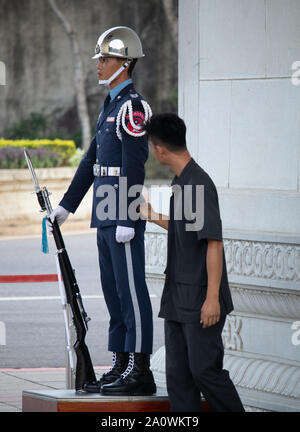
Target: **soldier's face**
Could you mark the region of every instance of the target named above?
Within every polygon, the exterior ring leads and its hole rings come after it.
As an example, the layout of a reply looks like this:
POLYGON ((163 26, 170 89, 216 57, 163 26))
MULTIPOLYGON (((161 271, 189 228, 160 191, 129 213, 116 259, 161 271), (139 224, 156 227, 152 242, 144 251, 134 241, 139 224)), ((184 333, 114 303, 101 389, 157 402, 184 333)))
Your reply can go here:
POLYGON ((124 63, 125 62, 121 60, 114 57, 100 57, 99 60, 97 68, 98 75, 98 79, 101 80, 106 80, 110 78, 120 67, 122 63, 124 63))

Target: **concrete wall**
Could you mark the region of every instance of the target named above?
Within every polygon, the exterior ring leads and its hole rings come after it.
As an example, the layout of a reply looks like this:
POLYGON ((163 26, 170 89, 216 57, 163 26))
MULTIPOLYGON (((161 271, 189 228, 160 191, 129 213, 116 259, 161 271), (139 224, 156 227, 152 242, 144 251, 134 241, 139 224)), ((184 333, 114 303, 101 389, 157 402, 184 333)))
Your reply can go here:
MULTIPOLYGON (((223 335, 225 350, 225 364, 248 410, 300 411, 300 342, 296 332, 300 325, 300 118, 300 87, 292 84, 292 64, 300 58, 300 1, 293 0, 189 0, 186 8, 186 0, 179 0, 179 113, 186 122, 188 130, 188 146, 197 162, 211 175, 218 189, 228 272, 235 310, 228 318, 223 335)), ((158 284, 161 277, 158 271, 157 257, 165 258, 164 252, 149 261, 149 281, 158 284)), ((164 386, 161 366, 164 355, 163 348, 152 361, 158 378, 164 386)), ((162 238, 156 242, 156 236, 166 236, 163 232, 152 233, 149 226, 149 244, 162 250, 162 238)))
MULTIPOLYGON (((42 218, 46 215, 40 212, 40 207, 37 200, 29 170, 27 169, 17 169, 15 170, 0 170, 0 200, 1 204, 0 219, 0 236, 6 236, 30 234, 41 234, 42 230, 42 218)), ((77 168, 63 167, 59 168, 36 169, 36 173, 41 187, 46 186, 51 195, 50 200, 53 208, 57 206, 74 175, 77 168)), ((63 230, 82 230, 89 229, 92 203, 92 189, 91 187, 74 216, 70 214, 68 221, 63 227, 63 230)))
POLYGON ((270 1, 256 0, 249 2, 242 0, 219 1, 191 0, 189 9, 181 3, 179 30, 180 34, 179 51, 179 111, 185 118, 189 132, 189 146, 194 156, 204 169, 208 170, 220 190, 224 228, 292 233, 298 234, 300 230, 300 202, 299 198, 300 184, 299 108, 300 104, 300 90, 291 83, 292 63, 300 58, 299 33, 300 3, 296 0, 274 0, 270 1))

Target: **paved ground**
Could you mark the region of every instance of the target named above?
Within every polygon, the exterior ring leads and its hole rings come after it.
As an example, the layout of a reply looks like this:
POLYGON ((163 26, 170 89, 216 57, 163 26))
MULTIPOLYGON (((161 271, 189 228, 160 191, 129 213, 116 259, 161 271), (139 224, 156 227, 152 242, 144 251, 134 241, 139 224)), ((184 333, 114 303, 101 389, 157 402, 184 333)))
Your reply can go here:
MULTIPOLYGON (((45 390, 66 389, 66 374, 64 368, 37 368, 35 369, 0 369, 0 412, 18 412, 22 411, 22 394, 23 390, 45 390)), ((95 367, 95 372, 97 377, 102 376, 103 370, 107 369, 107 365, 100 367, 95 367)))
MULTIPOLYGON (((58 389, 66 388, 65 379, 65 345, 64 324, 57 283, 29 284, 0 284, 0 324, 3 323, 5 334, 5 345, 0 333, 0 412, 21 411, 22 390, 58 389)), ((88 315, 92 318, 86 340, 93 363, 106 370, 111 360, 111 354, 107 350, 107 335, 108 315, 99 280, 99 272, 94 231, 80 233, 65 233, 65 242, 73 266, 76 270, 77 279, 88 315)), ((2 237, 0 241, 0 275, 25 274, 44 274, 55 273, 55 266, 53 240, 50 240, 50 255, 41 254, 41 235, 34 237, 6 238, 2 237)), ((163 320, 157 317, 161 293, 152 291, 150 295, 153 309, 154 323, 154 352, 164 344, 163 335, 163 320)), ((96 369, 96 374, 102 375, 101 369, 96 369)))
MULTIPOLYGON (((59 294, 58 283, 0 283, 0 321, 5 327, 6 338, 5 345, 1 345, 1 334, 0 337, 0 368, 65 367, 65 334, 63 316, 59 294)), ((86 342, 90 350, 92 360, 95 365, 110 365, 111 355, 107 350, 107 333, 109 318, 100 283, 100 279, 96 245, 94 232, 71 235, 65 235, 65 241, 71 262, 76 271, 76 275, 83 299, 84 306, 91 319, 87 336, 86 342)), ((50 240, 50 253, 46 255, 41 252, 41 236, 32 238, 27 237, 3 240, 0 241, 0 275, 22 275, 55 273, 56 269, 54 256, 55 248, 50 240)), ((160 301, 160 289, 152 288, 150 294, 154 319, 154 351, 164 344, 163 335, 163 320, 157 317, 160 301)))

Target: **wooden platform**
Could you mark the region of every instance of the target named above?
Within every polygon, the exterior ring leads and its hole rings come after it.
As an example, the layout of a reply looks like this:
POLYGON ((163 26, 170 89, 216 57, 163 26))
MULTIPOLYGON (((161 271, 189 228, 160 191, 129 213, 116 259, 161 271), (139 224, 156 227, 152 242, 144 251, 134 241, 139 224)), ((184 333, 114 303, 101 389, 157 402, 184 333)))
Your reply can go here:
POLYGON ((22 411, 25 412, 167 412, 170 408, 166 390, 158 389, 158 392, 152 396, 124 396, 110 397, 97 394, 76 394, 74 390, 60 390, 38 391, 23 391, 22 398, 22 411))
MULTIPOLYGON (((22 411, 25 412, 168 412, 170 407, 166 390, 162 389, 158 389, 157 393, 152 396, 122 396, 110 397, 97 394, 76 394, 74 390, 60 390, 38 391, 23 391, 22 398, 22 411)), ((210 411, 209 407, 205 401, 202 401, 202 411, 210 411)))

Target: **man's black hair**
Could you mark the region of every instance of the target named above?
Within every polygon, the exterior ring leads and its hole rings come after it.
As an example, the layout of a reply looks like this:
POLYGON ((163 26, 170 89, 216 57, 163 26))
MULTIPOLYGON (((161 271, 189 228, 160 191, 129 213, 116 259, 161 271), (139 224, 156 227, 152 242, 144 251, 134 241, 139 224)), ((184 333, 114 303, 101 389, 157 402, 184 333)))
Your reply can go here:
MULTIPOLYGON (((132 77, 132 73, 135 66, 138 60, 139 59, 135 58, 130 62, 128 69, 128 73, 129 77, 132 77)), ((117 58, 119 62, 120 61, 121 62, 125 60, 124 58, 117 58)))
POLYGON ((148 138, 152 141, 154 145, 158 143, 157 140, 163 145, 170 151, 176 152, 179 151, 186 151, 186 127, 184 121, 177 115, 173 113, 154 114, 143 126, 143 130, 145 130, 148 138))
POLYGON ((130 78, 132 75, 133 70, 136 64, 138 59, 133 59, 130 64, 128 70, 128 74, 130 78))

